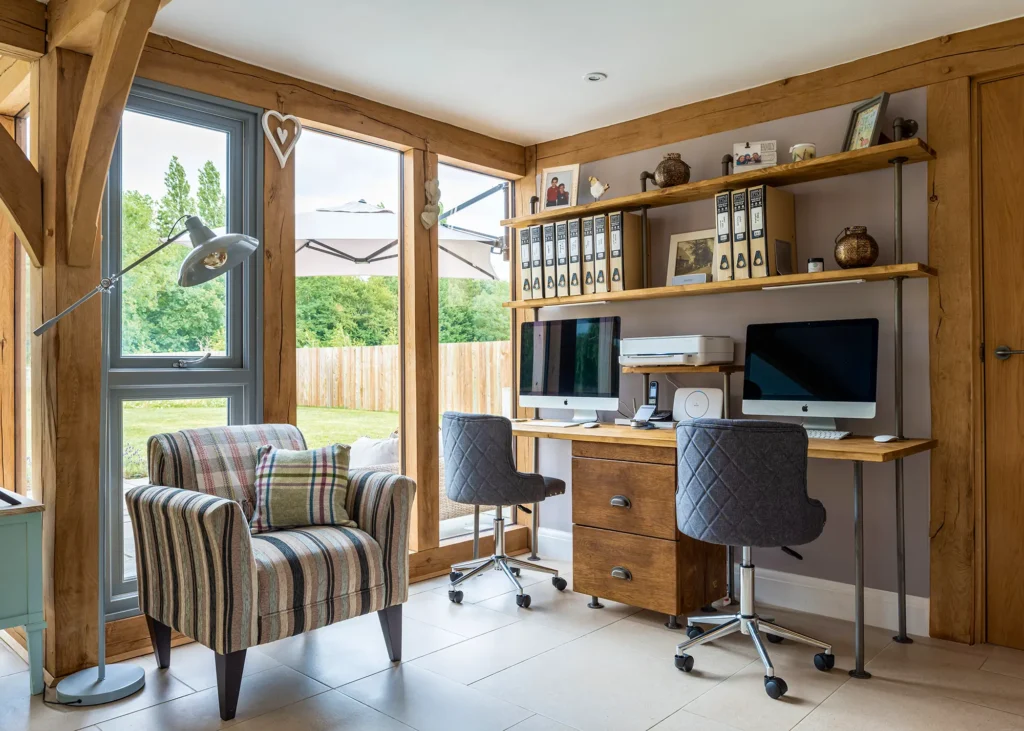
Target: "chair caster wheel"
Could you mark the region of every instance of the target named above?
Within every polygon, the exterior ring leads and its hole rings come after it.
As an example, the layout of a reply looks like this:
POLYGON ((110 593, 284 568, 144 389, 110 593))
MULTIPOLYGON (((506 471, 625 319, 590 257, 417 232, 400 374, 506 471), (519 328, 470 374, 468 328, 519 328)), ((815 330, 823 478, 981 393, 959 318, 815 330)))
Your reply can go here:
POLYGON ((516 601, 517 605, 521 608, 529 608, 531 603, 531 599, 529 595, 524 594, 522 595, 516 595, 516 601))
POLYGON ((766 692, 771 698, 776 700, 780 698, 788 692, 788 687, 785 681, 779 677, 771 677, 765 676, 764 683, 766 692))
POLYGON ((833 669, 835 665, 835 655, 823 653, 819 653, 814 656, 814 663, 816 668, 821 671, 825 672, 833 669))
POLYGON ((518 567, 510 567, 510 569, 511 573, 517 577, 521 576, 521 569, 518 567))
POLYGON ((462 572, 455 571, 451 571, 449 575, 450 582, 454 582, 463 576, 462 572))
POLYGON ((782 636, 776 635, 767 632, 767 638, 770 642, 774 644, 778 644, 782 643, 784 639, 782 636))
POLYGON ((692 656, 684 654, 675 656, 674 661, 675 667, 679 670, 688 673, 692 671, 694 664, 694 660, 692 656))
POLYGON ((560 577, 552 577, 552 584, 559 592, 564 591, 567 587, 567 583, 565 579, 560 577))
POLYGON ((462 602, 464 595, 461 590, 448 590, 448 596, 449 600, 454 603, 459 604, 462 602))
POLYGON ((704 630, 697 626, 688 626, 686 629, 687 638, 694 639, 700 636, 704 633, 704 630))

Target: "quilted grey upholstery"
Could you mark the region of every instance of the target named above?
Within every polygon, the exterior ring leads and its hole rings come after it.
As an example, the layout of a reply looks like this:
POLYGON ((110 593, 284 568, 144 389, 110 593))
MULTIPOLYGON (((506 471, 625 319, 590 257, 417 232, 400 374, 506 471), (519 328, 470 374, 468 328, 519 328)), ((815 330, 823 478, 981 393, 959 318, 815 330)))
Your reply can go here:
POLYGON ((826 517, 823 505, 807 496, 807 438, 805 430, 800 425, 754 420, 701 419, 682 423, 677 427, 678 488, 675 496, 678 529, 687 535, 710 543, 745 546, 776 547, 808 543, 821 535, 826 517))
POLYGON ((455 502, 479 505, 503 506, 541 502, 545 497, 565 493, 564 481, 535 474, 521 473, 516 470, 513 456, 511 421, 499 416, 445 412, 442 421, 442 437, 445 465, 445 480, 447 496, 455 502))

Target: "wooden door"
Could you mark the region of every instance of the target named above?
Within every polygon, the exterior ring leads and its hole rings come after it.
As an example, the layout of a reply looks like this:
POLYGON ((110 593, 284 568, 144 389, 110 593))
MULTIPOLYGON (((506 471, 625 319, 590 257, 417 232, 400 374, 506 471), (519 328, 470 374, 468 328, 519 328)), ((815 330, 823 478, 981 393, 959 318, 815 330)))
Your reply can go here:
POLYGON ((981 201, 984 292, 986 516, 986 604, 987 638, 990 643, 1024 649, 1024 463, 1024 353, 998 358, 995 350, 1002 345, 1014 350, 1024 350, 1024 76, 1016 76, 980 85, 981 201))

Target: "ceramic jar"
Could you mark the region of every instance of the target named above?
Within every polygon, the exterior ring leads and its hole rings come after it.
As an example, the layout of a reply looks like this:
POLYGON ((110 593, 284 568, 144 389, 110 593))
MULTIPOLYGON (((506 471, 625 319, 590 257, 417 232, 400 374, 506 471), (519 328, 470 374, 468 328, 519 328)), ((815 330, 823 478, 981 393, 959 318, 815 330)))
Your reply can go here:
POLYGON ((844 269, 867 267, 872 265, 877 260, 879 253, 879 248, 875 239, 868 234, 865 226, 852 226, 846 228, 836 237, 834 254, 837 264, 844 269))
POLYGON ((663 188, 685 184, 690 180, 690 166, 682 161, 680 153, 667 153, 664 158, 654 170, 654 179, 657 186, 663 188))

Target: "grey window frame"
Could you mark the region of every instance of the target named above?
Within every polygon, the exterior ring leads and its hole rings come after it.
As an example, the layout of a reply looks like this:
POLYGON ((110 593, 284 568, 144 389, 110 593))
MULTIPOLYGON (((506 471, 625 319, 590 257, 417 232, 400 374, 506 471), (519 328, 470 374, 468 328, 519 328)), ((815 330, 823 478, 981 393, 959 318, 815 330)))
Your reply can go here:
MULTIPOLYGON (((121 295, 119 287, 103 300, 103 318, 109 333, 103 359, 102 408, 106 409, 107 432, 101 457, 101 475, 108 530, 104 539, 109 583, 103 590, 108 621, 138 614, 137 579, 124 579, 122 519, 122 406, 125 401, 152 399, 228 398, 228 424, 259 423, 262 419, 262 349, 263 253, 259 251, 227 277, 227 355, 211 357, 208 361, 188 368, 176 368, 171 364, 181 356, 121 355, 121 295)), ((263 238, 263 147, 260 123, 262 109, 146 80, 135 80, 126 109, 228 133, 228 155, 225 191, 228 201, 227 230, 263 238)), ((106 277, 121 267, 121 137, 119 133, 113 156, 104 198, 102 268, 106 277)))

